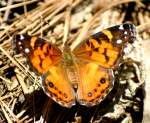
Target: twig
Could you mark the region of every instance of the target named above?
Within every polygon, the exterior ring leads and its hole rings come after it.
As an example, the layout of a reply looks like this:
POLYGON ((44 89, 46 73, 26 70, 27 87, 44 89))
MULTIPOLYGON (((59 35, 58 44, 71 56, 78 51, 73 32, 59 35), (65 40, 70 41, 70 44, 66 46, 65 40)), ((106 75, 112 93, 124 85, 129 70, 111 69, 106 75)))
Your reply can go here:
POLYGON ((8 123, 13 123, 8 114, 4 108, 4 107, 1 103, 1 108, 4 114, 5 118, 6 118, 8 123))
POLYGON ((71 15, 70 17, 71 9, 71 2, 70 5, 67 9, 65 21, 64 30, 63 44, 63 46, 64 46, 68 38, 70 29, 70 23, 71 15))
POLYGON ((15 8, 26 5, 31 4, 38 1, 39 0, 31 0, 33 1, 28 1, 26 2, 13 5, 8 6, 6 7, 0 8, 0 13, 2 11, 6 11, 4 10, 15 8))
POLYGON ((0 102, 2 106, 3 104, 4 107, 9 113, 13 118, 15 122, 16 121, 19 122, 19 120, 15 115, 5 103, 1 100, 0 102))
POLYGON ((11 97, 16 95, 17 94, 21 92, 21 90, 20 85, 17 90, 17 91, 14 92, 9 94, 10 95, 7 95, 0 97, 0 101, 3 100, 4 100, 11 97))
MULTIPOLYGON (((7 9, 6 9, 3 19, 4 22, 7 21, 10 13, 10 8, 9 8, 7 9)), ((7 8, 8 7, 11 5, 12 5, 13 1, 14 0, 8 0, 7 8)))
POLYGON ((146 30, 150 29, 150 22, 149 22, 142 24, 138 26, 137 27, 137 32, 140 33, 144 32, 146 30))

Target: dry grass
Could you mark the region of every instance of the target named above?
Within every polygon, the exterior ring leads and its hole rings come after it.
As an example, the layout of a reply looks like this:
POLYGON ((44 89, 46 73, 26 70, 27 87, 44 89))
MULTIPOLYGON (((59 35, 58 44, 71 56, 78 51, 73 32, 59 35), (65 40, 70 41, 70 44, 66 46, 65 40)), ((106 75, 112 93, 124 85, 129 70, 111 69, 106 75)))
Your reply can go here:
MULTIPOLYGON (((37 0, 33 0, 29 1, 25 0, 8 0, 8 3, 3 0, 0 3, 2 7, 0 9, 0 122, 14 123, 15 122, 19 123, 26 122, 26 123, 38 121, 41 123, 45 121, 54 122, 74 122, 78 123, 86 121, 106 123, 105 122, 132 122, 136 121, 135 116, 129 111, 124 110, 118 103, 110 106, 112 106, 111 111, 102 108, 106 104, 101 104, 92 108, 83 107, 78 105, 70 109, 66 109, 59 106, 47 97, 42 91, 40 85, 40 77, 35 74, 26 63, 26 59, 21 55, 13 55, 12 44, 11 42, 13 35, 18 34, 27 33, 31 35, 37 35, 48 40, 49 42, 54 43, 61 47, 62 47, 67 40, 72 44, 71 47, 72 50, 84 39, 89 35, 99 31, 110 26, 127 22, 135 23, 139 35, 138 40, 142 39, 141 43, 143 48, 146 53, 144 53, 144 61, 147 67, 146 72, 148 73, 150 69, 149 60, 146 58, 150 55, 149 51, 150 39, 150 2, 140 2, 140 0, 93 0, 47 0, 43 1, 37 0), (119 110, 119 114, 114 112, 119 110)), ((150 120, 148 114, 150 110, 146 108, 149 104, 149 97, 146 97, 145 102, 144 123, 150 120)), ((142 60, 140 61, 134 61, 133 67, 136 63, 135 68, 143 65, 142 60)), ((146 86, 146 93, 149 88, 148 83, 146 86)), ((142 112, 140 115, 142 118, 143 110, 138 112, 142 112)), ((150 80, 147 76, 146 83, 150 80)), ((139 74, 143 74, 141 70, 139 74)), ((141 84, 137 87, 141 88, 141 84)))

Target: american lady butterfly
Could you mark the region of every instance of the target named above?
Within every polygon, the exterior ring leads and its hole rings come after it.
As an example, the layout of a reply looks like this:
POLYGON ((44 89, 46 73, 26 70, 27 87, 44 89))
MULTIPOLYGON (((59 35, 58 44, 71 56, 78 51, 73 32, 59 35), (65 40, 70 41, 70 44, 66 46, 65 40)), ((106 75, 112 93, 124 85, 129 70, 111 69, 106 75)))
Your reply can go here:
POLYGON ((13 40, 13 44, 15 51, 23 53, 27 57, 29 62, 34 69, 42 76, 42 87, 47 95, 56 102, 65 107, 71 107, 76 104, 76 100, 80 105, 92 106, 100 103, 108 93, 112 90, 114 83, 114 79, 113 70, 117 68, 121 62, 124 52, 125 47, 129 43, 133 43, 135 39, 135 26, 132 24, 123 24, 108 28, 91 36, 90 38, 84 41, 72 51, 70 49, 66 44, 62 51, 57 47, 49 43, 42 39, 35 36, 30 36, 25 34, 15 35, 13 40))

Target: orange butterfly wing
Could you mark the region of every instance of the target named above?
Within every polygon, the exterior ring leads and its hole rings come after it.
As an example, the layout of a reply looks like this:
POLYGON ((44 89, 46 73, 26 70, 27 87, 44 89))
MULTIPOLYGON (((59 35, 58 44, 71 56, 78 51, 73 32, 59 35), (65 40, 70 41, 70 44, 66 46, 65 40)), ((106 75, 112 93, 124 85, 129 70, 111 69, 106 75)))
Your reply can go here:
POLYGON ((85 61, 95 62, 102 66, 102 67, 109 68, 114 68, 117 64, 121 58, 123 54, 123 51, 125 47, 128 42, 133 43, 133 42, 135 39, 135 29, 134 25, 130 24, 123 24, 121 25, 115 26, 104 30, 93 35, 79 46, 75 49, 74 49, 73 53, 80 59, 85 61))
POLYGON ((15 35, 13 41, 13 47, 17 53, 22 53, 27 57, 29 62, 34 69, 40 74, 45 74, 43 73, 47 72, 50 67, 59 63, 60 62, 62 53, 61 52, 58 48, 54 46, 42 39, 41 38, 33 37, 23 34, 25 35, 20 34, 22 35, 15 35))
POLYGON ((91 106, 95 105, 102 101, 106 95, 110 92, 113 87, 114 83, 114 78, 112 69, 116 68, 119 64, 123 54, 124 49, 127 43, 133 43, 135 39, 135 29, 133 25, 131 24, 122 24, 124 25, 120 25, 109 28, 92 36, 82 44, 73 51, 75 55, 80 61, 80 63, 83 61, 84 65, 77 64, 79 65, 79 70, 81 81, 78 86, 77 95, 77 99, 79 103, 84 105, 91 106))
POLYGON ((62 55, 61 51, 56 47, 52 45, 44 40, 40 38, 34 37, 32 37, 28 35, 16 35, 14 38, 13 42, 13 46, 17 53, 23 53, 28 59, 28 60, 34 70, 35 69, 40 75, 44 75, 42 77, 42 86, 46 94, 49 96, 55 101, 63 106, 70 107, 75 104, 75 95, 71 85, 70 84, 66 78, 64 72, 61 67, 61 63, 62 55))
POLYGON ((78 86, 77 95, 77 99, 80 104, 88 106, 92 106, 97 104, 101 102, 104 98, 111 90, 114 84, 113 71, 110 69, 105 69, 101 67, 97 64, 93 63, 88 63, 83 66, 82 65, 79 71, 80 71, 81 81, 78 86))
POLYGON ((43 75, 42 78, 43 79, 42 86, 48 96, 49 96, 55 101, 61 105, 65 107, 69 107, 68 108, 73 106, 74 104, 75 106, 75 93, 72 87, 71 82, 70 84, 67 78, 66 75, 63 70, 60 63, 59 65, 51 67, 48 72, 43 75))

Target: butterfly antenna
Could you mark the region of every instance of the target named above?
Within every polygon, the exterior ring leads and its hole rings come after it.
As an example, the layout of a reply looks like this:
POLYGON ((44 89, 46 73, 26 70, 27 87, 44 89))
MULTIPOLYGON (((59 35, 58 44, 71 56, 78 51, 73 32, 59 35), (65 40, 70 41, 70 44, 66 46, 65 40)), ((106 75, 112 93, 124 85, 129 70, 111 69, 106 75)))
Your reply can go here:
POLYGON ((64 29, 64 33, 63 42, 63 46, 61 47, 64 47, 66 45, 68 37, 69 37, 70 25, 71 19, 71 15, 72 5, 71 7, 72 3, 71 5, 72 1, 73 0, 71 0, 69 6, 66 11, 66 15, 64 29))

